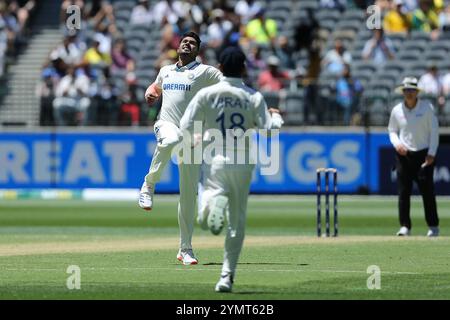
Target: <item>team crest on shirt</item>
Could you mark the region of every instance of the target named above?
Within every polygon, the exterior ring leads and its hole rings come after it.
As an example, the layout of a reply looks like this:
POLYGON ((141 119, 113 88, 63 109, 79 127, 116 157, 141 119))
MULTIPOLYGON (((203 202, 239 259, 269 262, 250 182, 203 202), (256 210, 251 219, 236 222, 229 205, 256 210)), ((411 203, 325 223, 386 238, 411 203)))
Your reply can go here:
POLYGON ((189 80, 193 80, 195 76, 193 73, 189 73, 187 77, 188 77, 189 80))

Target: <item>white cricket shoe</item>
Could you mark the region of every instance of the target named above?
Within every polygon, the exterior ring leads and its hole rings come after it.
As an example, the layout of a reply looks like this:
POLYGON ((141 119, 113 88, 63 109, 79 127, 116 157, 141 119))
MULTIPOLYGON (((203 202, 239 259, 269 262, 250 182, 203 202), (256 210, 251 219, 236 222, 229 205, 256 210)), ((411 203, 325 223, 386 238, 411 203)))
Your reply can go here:
POLYGON ((209 228, 214 235, 219 235, 224 227, 225 221, 225 217, 226 209, 228 205, 228 198, 224 196, 217 196, 212 199, 210 207, 210 211, 208 217, 207 223, 209 228))
POLYGON ((406 228, 408 227, 402 226, 399 231, 398 231, 396 235, 399 236, 409 236, 410 234, 410 229, 406 228))
POLYGON ((141 189, 139 196, 139 206, 143 209, 147 211, 148 211, 152 210, 153 202, 154 186, 148 186, 144 185, 141 189))
POLYGON ((430 227, 427 233, 427 237, 438 237, 439 235, 439 227, 430 227))
POLYGON ((226 274, 228 275, 222 275, 215 287, 215 291, 218 292, 231 292, 234 280, 233 282, 233 276, 230 274, 226 274))
POLYGON ((177 255, 177 259, 185 265, 194 265, 198 264, 198 260, 195 256, 192 249, 180 249, 177 255))

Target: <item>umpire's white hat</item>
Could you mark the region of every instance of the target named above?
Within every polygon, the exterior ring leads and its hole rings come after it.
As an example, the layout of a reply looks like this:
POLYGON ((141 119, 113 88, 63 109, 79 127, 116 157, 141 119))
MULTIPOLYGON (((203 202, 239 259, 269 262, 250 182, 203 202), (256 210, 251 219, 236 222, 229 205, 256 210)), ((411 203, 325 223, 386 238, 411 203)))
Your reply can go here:
POLYGON ((419 87, 418 86, 418 82, 417 78, 413 77, 405 77, 402 82, 402 85, 398 87, 397 87, 395 91, 398 93, 404 93, 402 92, 406 89, 411 89, 415 90, 419 92, 421 91, 419 87))

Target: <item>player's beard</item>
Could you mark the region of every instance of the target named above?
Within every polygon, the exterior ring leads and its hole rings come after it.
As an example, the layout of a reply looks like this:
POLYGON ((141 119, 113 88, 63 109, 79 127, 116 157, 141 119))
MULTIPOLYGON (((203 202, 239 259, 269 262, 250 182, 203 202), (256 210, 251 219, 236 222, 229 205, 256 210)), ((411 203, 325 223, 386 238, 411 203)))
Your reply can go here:
POLYGON ((196 58, 198 54, 198 50, 194 50, 187 52, 185 52, 181 49, 179 49, 178 52, 178 54, 181 60, 184 61, 194 61, 196 58))

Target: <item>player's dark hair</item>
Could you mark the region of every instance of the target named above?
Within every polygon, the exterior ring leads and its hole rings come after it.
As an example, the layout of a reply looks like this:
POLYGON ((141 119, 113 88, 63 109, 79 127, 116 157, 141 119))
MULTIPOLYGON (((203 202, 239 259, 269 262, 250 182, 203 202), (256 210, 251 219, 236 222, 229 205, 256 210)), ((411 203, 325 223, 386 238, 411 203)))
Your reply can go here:
POLYGON ((180 40, 180 44, 182 42, 184 38, 189 37, 191 37, 195 39, 197 43, 197 48, 200 49, 201 41, 199 35, 196 33, 191 31, 183 34, 180 40))
POLYGON ((219 58, 219 62, 222 67, 222 72, 225 77, 235 77, 239 78, 242 77, 242 74, 245 69, 246 56, 243 52, 239 47, 232 46, 225 49, 221 54, 219 58))

